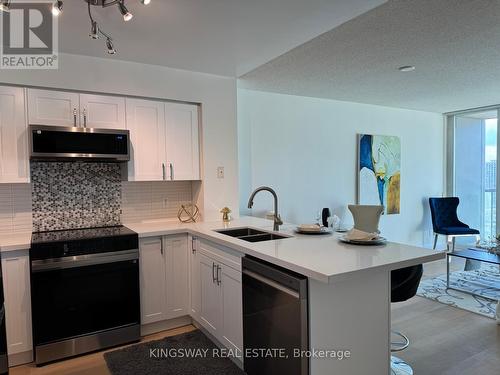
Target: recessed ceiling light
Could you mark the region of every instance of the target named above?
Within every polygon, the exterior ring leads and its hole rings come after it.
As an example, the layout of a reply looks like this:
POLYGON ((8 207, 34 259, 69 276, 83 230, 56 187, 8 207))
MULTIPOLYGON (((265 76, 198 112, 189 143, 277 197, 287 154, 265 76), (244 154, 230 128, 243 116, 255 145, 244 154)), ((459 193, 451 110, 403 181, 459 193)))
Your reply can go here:
POLYGON ((399 71, 404 72, 410 72, 415 70, 415 66, 409 65, 405 65, 407 66, 402 66, 398 68, 399 71))

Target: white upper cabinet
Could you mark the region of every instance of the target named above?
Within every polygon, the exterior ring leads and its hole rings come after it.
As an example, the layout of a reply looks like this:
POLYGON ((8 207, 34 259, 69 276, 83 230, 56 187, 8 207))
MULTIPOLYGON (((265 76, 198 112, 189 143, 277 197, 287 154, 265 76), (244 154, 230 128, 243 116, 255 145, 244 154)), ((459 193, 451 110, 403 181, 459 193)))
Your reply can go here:
POLYGON ((73 126, 80 126, 79 109, 79 93, 48 90, 28 89, 28 123, 35 125, 64 126, 64 127, 73 126))
POLYGON ((81 94, 80 97, 80 126, 91 128, 112 129, 126 129, 125 118, 125 98, 116 96, 81 94))
POLYGON ((25 104, 24 89, 16 87, 0 87, 0 183, 20 183, 29 182, 28 153, 27 141, 28 137, 25 110, 25 104))
POLYGON ((172 180, 200 180, 200 159, 199 136, 199 123, 198 106, 178 103, 165 103, 166 129, 166 146, 167 175, 167 179, 172 180))
POLYGON ((128 181, 147 181, 164 180, 166 176, 165 153, 165 124, 164 103, 159 101, 132 99, 126 99, 127 128, 130 132, 131 150, 131 159, 128 165, 128 181))

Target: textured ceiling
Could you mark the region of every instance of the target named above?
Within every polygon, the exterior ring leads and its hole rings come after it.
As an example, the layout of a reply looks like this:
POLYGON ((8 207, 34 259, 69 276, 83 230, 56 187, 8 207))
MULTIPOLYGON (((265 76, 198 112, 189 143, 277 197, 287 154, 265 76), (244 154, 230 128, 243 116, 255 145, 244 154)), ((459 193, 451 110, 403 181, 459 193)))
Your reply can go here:
POLYGON ((235 77, 245 73, 299 45, 383 3, 386 0, 152 0, 150 5, 144 6, 137 0, 126 0, 126 5, 135 16, 130 22, 124 23, 116 6, 105 8, 92 7, 94 16, 105 32, 112 35, 118 54, 112 57, 106 53, 103 41, 94 41, 89 38, 90 25, 87 15, 87 3, 83 0, 64 0, 64 11, 60 18, 59 30, 60 38, 60 50, 67 53, 112 58, 235 77))
POLYGON ((500 103, 500 0, 400 0, 388 2, 294 49, 241 77, 239 87, 290 94, 375 104, 387 106, 438 112, 446 112, 500 103), (416 71, 406 73, 398 72, 397 67, 405 65, 416 65, 416 71))

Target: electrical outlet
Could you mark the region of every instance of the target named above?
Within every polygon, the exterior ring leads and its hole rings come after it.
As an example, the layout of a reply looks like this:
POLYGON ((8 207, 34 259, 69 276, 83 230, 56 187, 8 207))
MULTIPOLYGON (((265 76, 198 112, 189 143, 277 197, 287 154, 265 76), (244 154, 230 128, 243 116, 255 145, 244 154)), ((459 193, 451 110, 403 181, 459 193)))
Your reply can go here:
POLYGON ((217 177, 221 179, 225 178, 224 177, 224 167, 218 167, 217 170, 217 177))

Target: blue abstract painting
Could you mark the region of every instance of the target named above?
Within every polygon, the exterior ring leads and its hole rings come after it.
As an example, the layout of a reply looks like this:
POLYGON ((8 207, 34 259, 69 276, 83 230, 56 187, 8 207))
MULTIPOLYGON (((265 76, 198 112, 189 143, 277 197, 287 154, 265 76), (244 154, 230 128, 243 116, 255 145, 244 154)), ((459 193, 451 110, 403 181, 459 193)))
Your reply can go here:
POLYGON ((384 214, 400 214, 400 208, 401 161, 401 145, 399 137, 391 136, 359 134, 358 197, 358 203, 369 205, 384 205, 384 214))

